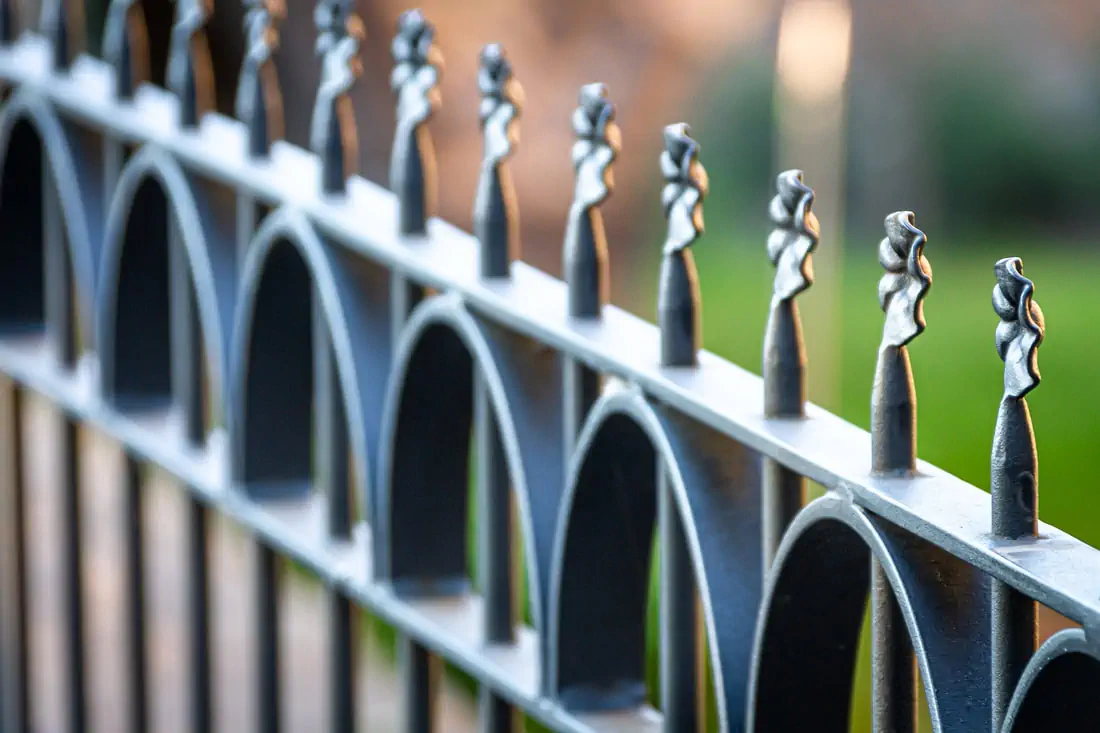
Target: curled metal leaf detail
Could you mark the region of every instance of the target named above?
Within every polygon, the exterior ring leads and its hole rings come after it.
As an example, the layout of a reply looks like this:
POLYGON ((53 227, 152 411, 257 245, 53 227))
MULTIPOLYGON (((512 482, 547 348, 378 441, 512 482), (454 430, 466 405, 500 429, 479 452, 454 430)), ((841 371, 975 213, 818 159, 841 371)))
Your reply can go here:
POLYGON ((489 44, 481 51, 478 84, 482 97, 479 109, 479 119, 484 138, 484 164, 492 166, 498 165, 512 155, 518 139, 518 119, 522 111, 523 97, 522 89, 513 75, 513 69, 500 44, 489 44))
POLYGON ((912 212, 903 211, 892 214, 885 219, 886 237, 881 240, 878 250, 879 261, 886 272, 879 281, 878 294, 880 306, 886 315, 882 342, 884 346, 904 346, 923 331, 926 325, 923 313, 923 301, 932 284, 932 274, 930 264, 923 254, 927 236, 914 225, 914 216, 912 212))
POLYGON ((1037 362, 1037 350, 1044 336, 1044 323, 1042 311, 1033 298, 1034 283, 1024 276, 1022 262, 1019 258, 1006 258, 997 262, 994 269, 997 283, 993 291, 993 308, 1001 320, 996 329, 995 342, 998 355, 1005 362, 1004 384, 1005 396, 1019 398, 1024 396, 1040 383, 1040 375, 1037 362))
POLYGON ((579 104, 573 114, 572 123, 576 138, 572 151, 572 161, 576 175, 574 198, 574 205, 584 208, 591 208, 604 202, 610 194, 613 184, 611 166, 621 150, 621 133, 614 120, 615 108, 609 99, 606 86, 598 82, 582 86, 579 96, 579 104))
POLYGON ((819 242, 820 229, 818 221, 812 210, 814 191, 803 183, 803 173, 799 170, 789 170, 778 175, 776 183, 776 193, 769 205, 769 217, 774 227, 767 240, 767 250, 770 261, 777 268, 774 283, 774 298, 787 301, 807 289, 813 282, 811 254, 819 242))
POLYGON ((193 74, 192 41, 196 35, 202 31, 213 11, 213 0, 176 0, 176 10, 171 35, 171 49, 167 73, 169 85, 176 94, 183 97, 189 81, 188 76, 193 74))
POLYGON ((689 246, 699 238, 704 229, 702 203, 709 189, 707 172, 698 159, 699 145, 690 135, 690 128, 685 122, 666 126, 664 130, 665 149, 660 156, 660 166, 666 183, 662 191, 662 206, 664 215, 668 222, 668 232, 664 247, 666 253, 676 252, 689 246))
POLYGON ((391 89, 398 95, 397 114, 397 127, 405 129, 414 128, 427 122, 440 104, 440 96, 438 87, 443 65, 442 55, 434 43, 435 30, 419 10, 410 10, 401 15, 391 49, 395 64, 390 79, 391 89))
POLYGON ((362 66, 359 56, 360 46, 366 35, 362 20, 352 10, 351 4, 345 0, 323 0, 316 7, 314 17, 318 32, 316 50, 322 58, 320 93, 326 97, 334 97, 348 92, 362 72, 362 66))
POLYGON ((244 59, 245 68, 257 69, 270 61, 279 43, 279 35, 278 24, 285 18, 286 8, 282 0, 245 0, 244 5, 245 9, 244 26, 247 42, 244 59))

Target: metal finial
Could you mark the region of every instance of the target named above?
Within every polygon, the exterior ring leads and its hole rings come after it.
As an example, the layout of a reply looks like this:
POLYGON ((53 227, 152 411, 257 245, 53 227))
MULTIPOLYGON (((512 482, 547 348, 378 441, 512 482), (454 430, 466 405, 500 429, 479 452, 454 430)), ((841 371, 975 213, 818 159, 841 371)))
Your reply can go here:
POLYGON ((61 70, 68 69, 73 59, 74 53, 72 46, 72 39, 81 37, 83 19, 82 15, 83 3, 72 0, 43 0, 41 7, 40 24, 41 32, 52 44, 52 59, 54 68, 61 70))
POLYGON ((482 97, 479 109, 479 118, 483 136, 484 151, 474 209, 474 228, 481 247, 480 269, 482 278, 506 278, 510 276, 510 263, 519 256, 518 207, 507 161, 513 155, 518 139, 518 121, 522 111, 523 97, 522 89, 514 77, 512 67, 500 44, 489 44, 481 51, 478 84, 482 97))
POLYGON ((662 192, 662 208, 669 225, 663 251, 658 300, 658 313, 662 342, 662 365, 667 366, 695 366, 701 342, 700 325, 701 302, 697 274, 690 247, 704 231, 702 203, 708 191, 708 176, 698 159, 699 145, 691 136, 688 124, 680 123, 667 126, 664 130, 665 149, 660 156, 661 170, 666 182, 662 192))
POLYGON ((882 344, 898 347, 906 345, 924 330, 923 300, 932 285, 932 272, 929 264, 923 253, 926 242, 926 235, 914 225, 913 212, 903 211, 892 214, 885 219, 886 237, 881 240, 878 251, 880 263, 886 271, 879 283, 878 292, 880 305, 886 315, 882 344))
POLYGON ((894 212, 885 219, 886 236, 880 243, 878 253, 880 263, 886 271, 878 285, 879 302, 886 316, 872 391, 872 466, 874 472, 882 474, 912 474, 916 469, 917 434, 915 389, 907 346, 925 327, 922 303, 932 284, 931 268, 923 253, 926 235, 915 227, 912 211, 894 212))
POLYGON ((997 536, 1013 538, 1036 534, 1037 526, 1038 459, 1031 420, 1025 397, 1040 381, 1037 363, 1037 349, 1044 335, 1044 323, 1041 310, 1033 298, 1034 284, 1023 275, 1022 262, 1018 257, 999 260, 994 268, 997 284, 993 291, 993 307, 1001 320, 997 327, 995 340, 997 352, 1004 362, 1004 391, 998 414, 993 443, 991 465, 991 483, 993 510, 993 531, 997 536))
POLYGON ((801 170, 788 170, 779 175, 776 182, 777 193, 770 202, 769 215, 774 227, 767 240, 767 251, 772 264, 776 266, 776 274, 774 282, 774 298, 787 300, 807 289, 813 282, 811 254, 818 244, 820 231, 818 221, 811 209, 814 199, 814 191, 803 183, 801 170))
POLYGON ((214 108, 214 95, 212 65, 203 35, 203 30, 213 10, 213 0, 176 0, 175 18, 172 30, 167 72, 167 86, 178 96, 180 107, 180 125, 186 128, 196 127, 204 114, 214 108))
POLYGON ((576 139, 572 151, 572 160, 576 174, 574 196, 567 225, 564 247, 564 274, 569 287, 569 315, 575 318, 599 318, 602 307, 607 301, 608 277, 608 257, 605 231, 599 206, 609 197, 613 186, 612 165, 621 148, 621 134, 614 120, 615 108, 608 98, 606 87, 598 82, 581 87, 578 105, 573 114, 572 121, 576 139))
POLYGON ((443 68, 443 56, 434 43, 435 30, 419 10, 409 10, 400 17, 392 46, 392 55, 395 63, 390 80, 391 88, 397 95, 397 122, 390 164, 390 185, 398 200, 398 231, 405 235, 426 233, 426 220, 433 215, 436 199, 436 184, 434 149, 427 124, 442 101, 438 87, 443 68))
POLYGON ((806 355, 795 296, 808 288, 813 280, 811 253, 819 243, 819 224, 812 210, 815 193, 803 181, 803 173, 799 170, 789 170, 777 175, 776 194, 769 203, 769 217, 774 227, 768 236, 766 246, 769 259, 776 268, 763 349, 763 374, 765 386, 764 410, 767 417, 798 417, 803 414, 806 397, 806 355))
POLYGON ((318 30, 317 51, 322 57, 322 73, 311 124, 311 149, 322 158, 322 191, 329 194, 343 193, 348 178, 356 171, 358 154, 358 143, 350 92, 362 71, 362 63, 359 57, 361 44, 365 37, 365 28, 359 16, 353 13, 349 0, 321 0, 315 9, 314 19, 318 30))
POLYGON ((106 13, 103 40, 103 58, 114 70, 116 95, 121 99, 131 99, 138 85, 149 78, 148 33, 141 5, 137 0, 111 0, 106 13))
POLYGON ((286 15, 286 8, 282 0, 244 0, 245 13, 244 26, 247 42, 235 102, 235 114, 248 128, 248 153, 255 157, 265 157, 270 151, 271 142, 282 137, 283 122, 282 100, 276 71, 273 62, 273 55, 279 44, 279 25, 286 15))
POLYGON ((1034 284, 1023 275, 1022 262, 1019 258, 1007 258, 999 261, 994 268, 997 284, 993 291, 993 307, 1001 321, 996 330, 996 347, 998 355, 1005 362, 1004 381, 1005 396, 1009 397, 1022 398, 1040 383, 1040 376, 1037 361, 1037 348, 1041 343, 1044 332, 1043 314, 1033 299, 1034 284))

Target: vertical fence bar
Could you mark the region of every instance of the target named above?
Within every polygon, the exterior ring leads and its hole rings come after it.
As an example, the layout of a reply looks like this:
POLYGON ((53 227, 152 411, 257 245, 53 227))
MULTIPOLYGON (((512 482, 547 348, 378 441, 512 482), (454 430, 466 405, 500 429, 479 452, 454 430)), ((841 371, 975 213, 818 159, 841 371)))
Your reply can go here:
POLYGON ((4 706, 3 729, 19 733, 30 733, 30 682, 29 643, 30 621, 25 494, 26 490, 23 449, 24 445, 23 434, 24 392, 16 383, 10 382, 10 389, 10 492, 7 505, 10 515, 7 529, 10 533, 8 545, 12 553, 10 585, 6 590, 11 596, 9 608, 12 614, 10 624, 12 648, 3 655, 6 680, 4 706))
POLYGON ((67 626, 66 639, 68 650, 67 684, 69 695, 69 732, 82 733, 87 729, 86 662, 83 623, 84 619, 83 576, 81 565, 81 552, 83 544, 81 525, 82 504, 80 495, 79 436, 79 426, 69 415, 61 415, 62 425, 60 448, 62 455, 61 461, 65 567, 63 579, 67 626))
POLYGON ((43 232, 45 256, 45 280, 47 333, 55 358, 60 365, 66 368, 72 367, 76 358, 76 343, 72 302, 72 276, 64 226, 64 218, 54 177, 48 166, 48 161, 43 156, 42 192, 43 232))
MULTIPOLYGON (((343 541, 350 539, 352 528, 351 496, 348 454, 348 427, 331 334, 321 305, 319 293, 315 289, 313 296, 313 319, 316 434, 318 489, 328 500, 328 531, 332 539, 343 541)), ((329 708, 330 730, 339 733, 353 733, 355 726, 355 660, 354 607, 335 587, 325 588, 326 602, 330 610, 329 637, 329 708)))
MULTIPOLYGON (((481 94, 480 121, 483 133, 484 150, 474 207, 474 230, 479 243, 479 272, 483 279, 506 280, 511 277, 512 262, 518 257, 520 248, 517 202, 508 164, 514 150, 521 107, 521 93, 510 62, 499 44, 489 44, 481 51, 478 81, 481 94)), ((480 512, 480 536, 479 557, 485 609, 485 643, 513 643, 515 618, 514 577, 511 525, 512 511, 510 483, 497 423, 486 385, 480 374, 475 379, 475 405, 474 428, 478 460, 477 493, 480 512)), ((520 719, 514 710, 498 698, 490 687, 481 685, 481 730, 487 733, 507 733, 518 729, 520 719)))
POLYGON ((918 685, 916 663, 904 618, 881 563, 872 559, 871 568, 872 668, 872 710, 873 730, 877 733, 911 733, 917 730, 917 713, 918 685))
POLYGON ((258 650, 257 663, 257 733, 279 733, 281 729, 279 690, 280 670, 278 586, 279 578, 279 559, 276 553, 264 543, 257 540, 255 584, 255 595, 258 613, 256 630, 258 650))
MULTIPOLYGON (((170 285, 172 342, 172 379, 173 401, 180 420, 181 436, 184 443, 193 449, 202 449, 206 436, 206 418, 204 408, 204 344, 196 293, 186 252, 177 221, 169 219, 170 285)), ((195 497, 195 492, 188 490, 187 494, 188 510, 186 517, 188 566, 187 585, 189 608, 189 639, 191 670, 191 719, 196 730, 208 730, 212 722, 212 690, 208 550, 208 520, 206 507, 195 497)))
MULTIPOLYGON (((475 376, 475 404, 474 417, 477 465, 477 493, 479 512, 479 565, 484 607, 484 641, 489 644, 512 644, 515 640, 516 607, 514 555, 512 525, 513 512, 510 480, 497 420, 483 376, 479 371, 475 376)), ((518 729, 519 720, 515 710, 500 699, 490 687, 483 685, 481 689, 481 730, 485 733, 508 733, 518 729)))
MULTIPOLYGON (((819 240, 819 224, 812 210, 815 192, 803 183, 801 170, 787 170, 777 177, 775 195, 769 205, 769 216, 774 227, 767 240, 767 253, 776 270, 763 347, 764 411, 767 418, 803 418, 806 396, 806 356, 799 313, 795 297, 812 285, 811 255, 819 240)), ((763 459, 762 514, 763 559, 765 574, 770 567, 786 529, 804 504, 806 483, 802 476, 773 460, 763 459)))
MULTIPOLYGON (((573 319, 598 321, 608 300, 609 278, 608 249, 600 206, 611 193, 611 166, 620 151, 621 134, 614 120, 615 108, 608 99, 606 86, 598 83, 582 86, 579 95, 579 105, 573 113, 573 126, 576 139, 573 151, 575 178, 574 198, 569 212, 563 248, 563 273, 568 286, 568 314, 573 319)), ((563 357, 564 441, 567 464, 589 410, 598 398, 602 386, 599 373, 575 359, 563 357)))
POLYGON ((149 729, 146 679, 148 671, 146 660, 145 576, 143 518, 143 488, 140 462, 127 451, 124 456, 125 544, 127 575, 127 607, 126 612, 129 631, 129 677, 131 729, 134 733, 146 733, 149 729))
POLYGON ((404 733, 435 733, 437 728, 439 688, 442 675, 442 666, 441 661, 420 644, 407 637, 399 637, 399 663, 404 691, 404 733))
POLYGON ((663 730, 669 733, 686 733, 704 730, 703 696, 700 684, 703 675, 701 653, 702 627, 693 569, 682 517, 677 507, 666 466, 660 465, 658 477, 659 507, 658 516, 661 553, 660 574, 660 628, 661 650, 660 660, 661 706, 664 717, 663 730))
MULTIPOLYGON (((701 297, 691 245, 701 236, 703 225, 702 203, 708 191, 707 175, 698 159, 699 147, 685 123, 666 126, 664 133, 665 149, 659 159, 665 181, 662 198, 668 230, 663 252, 658 295, 658 315, 661 332, 661 366, 667 368, 694 369, 698 363, 698 353, 701 346, 701 297)), ((664 714, 663 729, 667 733, 689 733, 700 730, 704 715, 700 683, 702 676, 700 648, 702 637, 695 578, 682 517, 676 504, 668 468, 664 461, 659 461, 657 469, 658 501, 658 531, 661 551, 660 622, 661 705, 664 714)))
MULTIPOLYGON (((1001 321, 996 332, 996 345, 999 356, 1005 361, 1003 396, 999 408, 993 443, 991 467, 992 527, 994 536, 1007 540, 1027 539, 1037 535, 1038 461, 1033 426, 1025 396, 1040 383, 1036 351, 1044 338, 1045 326, 1042 311, 1033 299, 1034 284, 1024 276, 1020 258, 1007 258, 997 262, 994 270, 997 282, 993 292, 993 307, 1001 321)), ((991 601, 992 683, 992 731, 999 733, 1020 676, 1038 645, 1037 603, 1001 581, 993 580, 991 601)))
MULTIPOLYGON (((880 241, 878 252, 880 263, 885 270, 878 287, 880 306, 885 314, 882 340, 879 348, 871 399, 872 469, 876 475, 911 477, 916 473, 917 443, 917 400, 907 345, 925 329, 923 301, 932 284, 930 264, 923 255, 927 236, 915 226, 913 212, 899 211, 885 218, 886 237, 880 241)), ((872 709, 874 730, 878 733, 912 733, 917 730, 918 677, 914 652, 898 602, 880 562, 871 557, 872 709)))

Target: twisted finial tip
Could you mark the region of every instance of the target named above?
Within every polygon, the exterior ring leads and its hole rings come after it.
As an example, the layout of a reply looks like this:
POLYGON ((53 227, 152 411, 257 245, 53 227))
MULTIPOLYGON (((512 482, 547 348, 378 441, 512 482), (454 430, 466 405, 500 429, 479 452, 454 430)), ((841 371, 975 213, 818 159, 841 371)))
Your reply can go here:
POLYGON ((880 280, 878 288, 878 295, 881 308, 887 314, 883 335, 883 345, 899 347, 907 344, 924 330, 926 325, 923 313, 923 301, 932 284, 932 272, 929 264, 923 253, 926 242, 926 235, 916 227, 913 213, 908 211, 898 211, 887 216, 884 223, 886 236, 879 244, 878 254, 880 263, 886 272, 880 280))
POLYGON ((666 252, 674 252, 690 245, 703 233, 704 227, 702 204, 709 190, 709 181, 705 169, 698 160, 699 145, 691 136, 690 126, 685 123, 676 123, 665 127, 663 133, 665 148, 660 157, 660 166, 666 183, 662 192, 662 210, 669 223, 665 248, 666 252))
POLYGON ((803 182, 803 171, 794 169, 781 172, 776 178, 776 193, 769 205, 769 216, 774 227, 767 240, 768 258, 777 269, 773 289, 775 298, 780 301, 789 300, 809 287, 813 281, 811 254, 819 242, 819 223, 812 209, 815 192, 803 182))
POLYGON ((480 124, 485 127, 496 111, 507 105, 512 109, 512 116, 518 116, 522 108, 523 99, 521 87, 514 77, 512 65, 500 43, 490 43, 481 50, 478 84, 482 97, 479 113, 480 124))
POLYGON ((996 329, 995 343, 998 354, 1005 364, 1004 381, 1006 397, 1022 398, 1039 384, 1040 378, 1037 361, 1037 350, 1043 339, 1045 328, 1042 311, 1033 299, 1034 283, 1024 276, 1022 260, 1016 257, 999 260, 994 267, 997 284, 993 291, 993 308, 1001 320, 996 329))
POLYGON ((397 24, 397 31, 392 43, 391 50, 394 61, 397 65, 406 64, 418 67, 428 64, 438 65, 441 61, 441 56, 434 46, 435 29, 418 8, 404 12, 400 17, 397 24))
POLYGON ((572 151, 572 160, 576 174, 574 203, 585 208, 594 206, 605 200, 610 193, 612 184, 611 165, 617 157, 621 147, 621 135, 617 125, 614 121, 615 109, 609 98, 606 86, 601 83, 593 83, 581 87, 578 97, 578 106, 574 111, 572 122, 576 139, 572 151))
POLYGON ((316 49, 318 54, 325 56, 330 51, 335 49, 341 40, 349 39, 357 44, 366 38, 366 30, 362 20, 354 11, 352 3, 348 0, 322 0, 315 6, 314 19, 318 34, 316 49))

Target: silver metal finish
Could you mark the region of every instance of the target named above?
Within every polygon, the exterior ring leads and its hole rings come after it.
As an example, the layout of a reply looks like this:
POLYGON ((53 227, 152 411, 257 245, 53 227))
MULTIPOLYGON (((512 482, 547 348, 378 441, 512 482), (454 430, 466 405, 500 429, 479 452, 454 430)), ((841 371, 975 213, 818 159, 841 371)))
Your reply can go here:
MULTIPOLYGON (((404 16, 394 48, 400 124, 389 193, 354 175, 354 131, 347 95, 358 73, 362 27, 343 0, 325 0, 317 12, 323 68, 309 153, 277 139, 271 56, 275 5, 250 5, 241 122, 227 119, 201 105, 202 26, 210 7, 181 0, 174 39, 173 93, 135 84, 131 6, 119 3, 109 25, 118 36, 111 64, 69 53, 68 3, 47 4, 45 31, 0 44, 0 82, 14 89, 0 113, 0 372, 14 384, 17 417, 28 394, 52 404, 62 424, 66 625, 71 729, 84 730, 88 674, 80 575, 79 433, 93 430, 118 443, 128 460, 126 495, 134 512, 144 462, 174 476, 189 498, 190 727, 212 726, 207 521, 216 515, 241 525, 260 549, 255 578, 259 726, 267 732, 281 728, 277 568, 290 561, 318 576, 329 597, 332 728, 347 731, 355 714, 352 616, 361 609, 398 629, 409 732, 440 727, 434 698, 443 661, 470 674, 482 688, 484 730, 515 730, 520 713, 554 731, 636 733, 701 727, 702 660, 712 669, 719 731, 846 730, 856 649, 867 598, 872 597, 877 730, 911 730, 918 670, 935 732, 1089 730, 1095 721, 1090 692, 1099 681, 1100 551, 1038 521, 1035 441, 1024 397, 1039 382, 1035 356, 1044 324, 1017 259, 996 265, 997 349, 1005 363, 1005 387, 992 450, 991 495, 915 458, 915 394, 905 349, 924 324, 920 305, 930 282, 923 237, 906 211, 888 218, 880 299, 886 314, 868 433, 805 401, 794 295, 809 284, 808 254, 817 243, 809 190, 794 171, 780 175, 769 251, 778 270, 763 380, 700 348, 700 293, 690 247, 701 234, 707 179, 686 125, 665 130, 662 203, 668 222, 656 328, 604 302, 607 278, 598 213, 618 146, 611 106, 601 86, 585 87, 574 115, 576 181, 565 246, 566 284, 517 261, 516 199, 507 173, 522 95, 498 46, 481 56, 483 160, 473 237, 430 215, 432 158, 424 137, 439 70, 429 25, 419 14, 404 16), (646 615, 655 535, 659 540, 661 712, 646 704, 646 615), (475 589, 467 559, 471 440, 476 436, 482 581, 475 589), (1082 625, 1034 651, 1036 601, 1082 625), (511 551, 522 536, 531 623, 521 623, 511 551), (827 494, 794 514, 805 478, 823 484, 827 494)), ((1 590, 23 643, 0 647, 0 669, 24 672, 35 663, 24 644, 36 621, 25 612, 25 569, 1 590)), ((130 526, 127 613, 135 634, 131 687, 141 693, 141 527, 130 526)), ((2 721, 26 721, 27 698, 17 693, 0 698, 2 721)), ((25 539, 17 521, 2 524, 15 564, 25 566, 25 539)))
POLYGON ((402 14, 391 47, 395 65, 390 78, 391 87, 397 96, 397 122, 391 154, 390 185, 398 200, 398 232, 407 235, 424 235, 427 221, 434 214, 437 195, 437 177, 433 145, 427 125, 441 102, 438 86, 443 68, 442 52, 434 45, 435 30, 419 11, 413 10, 402 14))
MULTIPOLYGON (((878 285, 879 302, 886 316, 876 368, 871 400, 872 430, 872 468, 878 474, 911 477, 915 474, 917 437, 916 396, 907 348, 908 343, 924 330, 923 300, 931 285, 931 269, 923 254, 926 237, 915 225, 912 212, 896 212, 885 219, 886 236, 880 243, 878 251, 880 263, 886 271, 878 285)), ((885 570, 877 559, 871 559, 871 610, 873 642, 872 671, 873 722, 875 731, 903 733, 917 729, 917 681, 916 666, 901 607, 890 586, 885 570)))
POLYGON ((518 208, 508 160, 514 153, 519 133, 518 126, 523 103, 523 89, 514 77, 512 67, 500 44, 489 44, 481 51, 478 85, 482 97, 479 109, 479 118, 483 136, 483 157, 474 206, 474 230, 480 245, 480 271, 483 278, 508 278, 511 273, 511 263, 520 256, 518 208))
MULTIPOLYGON (((776 193, 769 205, 769 217, 774 227, 767 241, 767 254, 776 271, 763 346, 764 411, 768 417, 794 419, 803 417, 806 398, 806 355, 795 296, 807 289, 812 283, 811 253, 818 243, 820 227, 812 208, 815 193, 803 183, 801 170, 789 170, 779 175, 776 181, 776 193)), ((769 568, 786 528, 805 502, 805 478, 776 462, 764 460, 763 530, 764 568, 769 568)))

